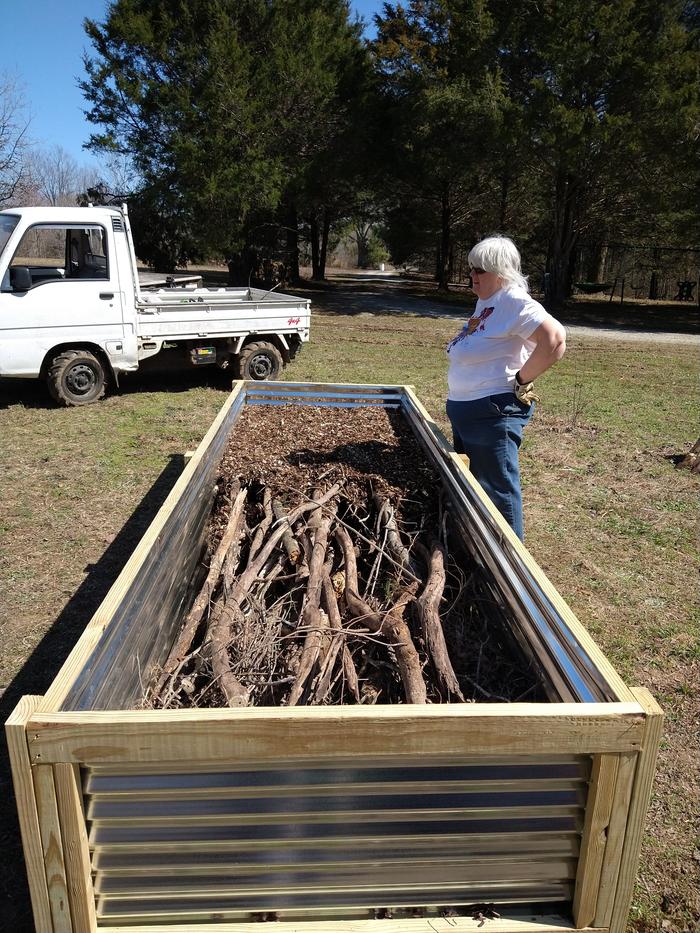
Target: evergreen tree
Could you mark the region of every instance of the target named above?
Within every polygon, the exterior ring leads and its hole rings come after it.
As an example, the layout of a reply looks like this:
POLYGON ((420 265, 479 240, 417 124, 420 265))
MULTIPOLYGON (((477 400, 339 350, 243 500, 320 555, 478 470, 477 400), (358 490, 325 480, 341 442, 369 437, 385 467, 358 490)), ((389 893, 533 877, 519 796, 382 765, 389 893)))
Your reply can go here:
POLYGON ((547 247, 552 299, 556 305, 570 295, 577 247, 582 237, 598 237, 613 228, 632 230, 648 212, 650 178, 666 172, 682 152, 688 152, 691 99, 697 100, 697 84, 692 91, 687 31, 679 24, 682 4, 673 0, 547 0, 513 5, 505 0, 492 0, 492 10, 501 27, 499 59, 511 102, 518 108, 529 147, 532 176, 541 186, 548 240, 547 247), (686 114, 680 118, 676 106, 679 98, 688 97, 686 114), (679 74, 679 61, 686 61, 679 74))
POLYGON ((440 287, 447 287, 450 276, 453 241, 456 227, 470 226, 483 195, 482 175, 498 135, 504 101, 496 57, 494 24, 486 5, 478 0, 411 0, 407 7, 385 3, 382 15, 377 17, 378 36, 373 49, 386 101, 393 145, 391 170, 396 201, 390 213, 389 229, 401 229, 410 218, 422 213, 425 224, 435 232, 436 277, 440 287))
POLYGON ((142 178, 143 202, 157 210, 150 222, 169 231, 156 239, 181 255, 232 254, 252 245, 256 230, 278 222, 277 210, 281 208, 294 246, 299 196, 307 198, 316 169, 347 131, 347 108, 354 73, 361 69, 363 55, 357 27, 350 24, 345 0, 276 0, 118 0, 110 7, 105 23, 85 22, 96 53, 84 61, 88 77, 80 84, 91 107, 88 118, 105 129, 90 138, 91 149, 130 153, 142 178))

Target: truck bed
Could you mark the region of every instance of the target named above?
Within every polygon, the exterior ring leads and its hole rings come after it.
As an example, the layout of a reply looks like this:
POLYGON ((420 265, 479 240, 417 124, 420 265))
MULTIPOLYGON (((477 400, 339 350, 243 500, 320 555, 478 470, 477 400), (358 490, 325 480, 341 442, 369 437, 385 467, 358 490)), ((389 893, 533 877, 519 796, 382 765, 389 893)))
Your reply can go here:
POLYGON ((163 289, 141 294, 136 306, 139 337, 175 337, 193 339, 221 334, 251 333, 298 333, 303 341, 307 340, 310 321, 310 305, 309 300, 253 288, 208 288, 185 287, 163 289))

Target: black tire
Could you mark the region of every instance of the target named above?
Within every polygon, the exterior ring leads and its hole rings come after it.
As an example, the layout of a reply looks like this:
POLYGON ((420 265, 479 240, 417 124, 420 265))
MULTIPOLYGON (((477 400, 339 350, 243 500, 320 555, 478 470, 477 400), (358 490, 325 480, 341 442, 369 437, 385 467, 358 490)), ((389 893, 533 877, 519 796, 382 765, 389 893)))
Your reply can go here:
POLYGON ((50 365, 47 376, 48 389, 53 399, 60 404, 70 407, 86 405, 96 401, 104 395, 106 384, 106 372, 100 359, 87 350, 67 350, 54 357, 50 365))
POLYGON ((266 341, 258 341, 244 346, 239 355, 238 362, 238 370, 239 378, 260 381, 277 379, 283 367, 283 360, 280 351, 272 344, 266 341))

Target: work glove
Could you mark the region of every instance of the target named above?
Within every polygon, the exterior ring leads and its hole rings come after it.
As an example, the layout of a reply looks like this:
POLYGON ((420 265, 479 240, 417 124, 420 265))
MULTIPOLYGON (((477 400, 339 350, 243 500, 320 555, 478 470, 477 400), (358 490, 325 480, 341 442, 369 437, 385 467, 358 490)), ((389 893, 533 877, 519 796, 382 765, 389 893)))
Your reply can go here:
POLYGON ((540 397, 534 392, 534 382, 528 382, 522 383, 520 380, 520 374, 519 372, 515 374, 514 392, 518 400, 525 404, 529 404, 540 401, 540 397))

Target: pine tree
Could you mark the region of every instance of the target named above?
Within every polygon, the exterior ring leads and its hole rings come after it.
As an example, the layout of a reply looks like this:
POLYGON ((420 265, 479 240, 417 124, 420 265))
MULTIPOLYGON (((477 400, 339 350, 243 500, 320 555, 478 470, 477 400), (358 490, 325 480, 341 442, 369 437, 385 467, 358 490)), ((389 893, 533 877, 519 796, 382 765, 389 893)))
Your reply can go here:
POLYGON ((344 0, 281 0, 272 4, 263 0, 118 0, 110 6, 105 23, 85 22, 96 53, 85 60, 87 78, 80 84, 90 107, 88 118, 104 129, 90 137, 92 150, 130 153, 142 180, 141 191, 150 234, 159 227, 157 253, 165 243, 172 256, 230 254, 252 246, 256 229, 282 222, 296 235, 296 212, 311 201, 309 193, 326 156, 338 149, 338 138, 346 134, 353 76, 362 71, 364 55, 356 26, 351 25, 344 0))

